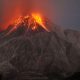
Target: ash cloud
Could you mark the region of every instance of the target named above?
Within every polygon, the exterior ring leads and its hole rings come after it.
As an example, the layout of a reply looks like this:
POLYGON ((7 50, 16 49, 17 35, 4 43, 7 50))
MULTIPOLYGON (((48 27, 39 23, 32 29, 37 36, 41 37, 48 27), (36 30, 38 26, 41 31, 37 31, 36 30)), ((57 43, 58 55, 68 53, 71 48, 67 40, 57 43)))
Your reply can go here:
POLYGON ((47 18, 51 19, 51 21, 52 21, 56 24, 62 26, 66 28, 73 28, 77 29, 75 28, 79 29, 80 23, 80 9, 79 9, 80 7, 79 2, 80 4, 80 0, 75 0, 77 1, 73 0, 0 0, 0 25, 1 27, 3 23, 4 24, 6 25, 6 22, 7 24, 10 20, 11 22, 12 16, 13 18, 16 13, 16 16, 20 14, 18 13, 22 13, 24 15, 28 13, 26 12, 34 11, 32 10, 39 12, 44 15, 48 17, 47 18), (18 11, 17 9, 18 7, 18 11))

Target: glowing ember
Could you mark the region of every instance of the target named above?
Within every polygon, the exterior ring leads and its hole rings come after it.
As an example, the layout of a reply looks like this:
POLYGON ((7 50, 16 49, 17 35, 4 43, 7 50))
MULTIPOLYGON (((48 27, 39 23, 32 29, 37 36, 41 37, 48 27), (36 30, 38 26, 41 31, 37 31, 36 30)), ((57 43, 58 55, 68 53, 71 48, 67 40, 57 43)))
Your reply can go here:
POLYGON ((38 25, 37 24, 41 25, 41 27, 45 29, 45 30, 49 32, 49 31, 43 23, 42 17, 38 14, 34 14, 33 12, 33 14, 25 16, 21 16, 13 22, 13 28, 7 33, 9 34, 13 31, 17 29, 19 27, 21 26, 19 25, 25 25, 27 27, 27 31, 29 29, 35 30, 38 29, 38 25))

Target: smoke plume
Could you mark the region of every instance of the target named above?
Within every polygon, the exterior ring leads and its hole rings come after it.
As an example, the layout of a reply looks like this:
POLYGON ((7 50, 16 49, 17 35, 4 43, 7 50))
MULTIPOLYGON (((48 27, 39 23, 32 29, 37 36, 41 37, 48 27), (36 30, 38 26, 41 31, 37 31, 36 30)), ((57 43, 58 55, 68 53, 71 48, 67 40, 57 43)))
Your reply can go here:
POLYGON ((0 13, 1 11, 0 16, 1 16, 0 19, 1 17, 0 21, 1 23, 0 28, 7 28, 8 25, 13 22, 16 18, 20 16, 24 16, 28 13, 33 12, 37 12, 42 14, 48 17, 49 18, 56 17, 52 15, 56 13, 52 12, 55 10, 52 8, 51 7, 50 3, 49 5, 50 1, 51 0, 0 0, 1 2, 0 1, 1 6, 0 4, 1 8, 0 6, 1 10, 0 13))
POLYGON ((3 29, 7 28, 8 25, 13 22, 13 20, 20 16, 26 15, 28 13, 32 11, 34 3, 33 0, 4 0, 0 2, 2 4, 1 7, 0 19, 1 18, 0 20, 1 24, 0 26, 2 29, 5 28, 3 29))

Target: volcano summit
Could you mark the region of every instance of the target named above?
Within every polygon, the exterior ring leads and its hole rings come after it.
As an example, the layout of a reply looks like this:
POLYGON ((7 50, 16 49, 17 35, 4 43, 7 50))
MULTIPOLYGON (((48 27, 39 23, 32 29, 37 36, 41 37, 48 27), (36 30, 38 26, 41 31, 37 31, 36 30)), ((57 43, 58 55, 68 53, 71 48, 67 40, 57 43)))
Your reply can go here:
POLYGON ((23 29, 24 27, 29 34, 30 31, 34 32, 35 31, 44 31, 42 30, 49 32, 49 31, 45 25, 43 20, 41 16, 38 14, 33 14, 35 13, 31 14, 30 14, 26 16, 21 16, 12 23, 9 27, 11 27, 11 29, 7 34, 7 35, 15 31, 21 27, 23 26, 23 29))

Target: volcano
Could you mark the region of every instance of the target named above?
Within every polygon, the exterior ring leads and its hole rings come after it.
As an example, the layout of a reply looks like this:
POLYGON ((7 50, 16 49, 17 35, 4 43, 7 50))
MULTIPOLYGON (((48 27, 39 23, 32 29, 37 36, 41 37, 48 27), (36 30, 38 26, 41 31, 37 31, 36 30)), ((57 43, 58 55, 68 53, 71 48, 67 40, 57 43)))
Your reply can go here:
POLYGON ((23 35, 30 36, 31 36, 41 32, 50 32, 49 28, 48 27, 47 25, 46 27, 46 23, 47 23, 45 18, 44 20, 44 16, 43 18, 40 14, 34 13, 30 14, 25 15, 27 16, 21 16, 10 22, 13 22, 8 25, 10 26, 7 26, 7 28, 5 30, 1 31, 0 37, 1 35, 0 39, 0 43, 4 42, 6 40, 10 39, 14 37, 25 36, 23 35))
MULTIPOLYGON (((32 13, 26 16, 21 16, 15 20, 8 26, 6 30, 2 31, 0 34, 0 80, 67 80, 65 79, 70 80, 71 78, 71 77, 75 76, 76 72, 78 75, 79 78, 80 76, 80 45, 79 47, 80 42, 79 40, 80 36, 80 32, 72 30, 64 30, 60 27, 54 24, 46 18, 41 16, 41 15, 32 13), (74 41, 73 39, 74 37, 74 41)), ((78 80, 77 77, 76 80, 78 80)))
POLYGON ((12 24, 8 26, 7 31, 9 31, 5 34, 7 35, 12 34, 17 32, 17 35, 19 33, 20 34, 21 33, 22 35, 22 32, 28 34, 33 34, 38 32, 42 32, 46 31, 49 32, 49 31, 45 25, 44 22, 46 21, 43 21, 41 16, 38 14, 33 14, 35 13, 31 14, 30 14, 26 16, 21 16, 15 20, 12 24))

